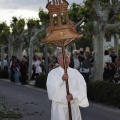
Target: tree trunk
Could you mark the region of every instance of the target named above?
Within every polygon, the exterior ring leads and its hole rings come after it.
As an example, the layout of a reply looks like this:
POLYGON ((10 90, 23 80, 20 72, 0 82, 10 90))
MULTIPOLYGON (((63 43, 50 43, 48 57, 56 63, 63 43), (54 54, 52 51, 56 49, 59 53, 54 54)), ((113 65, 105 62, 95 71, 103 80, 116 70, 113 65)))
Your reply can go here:
POLYGON ((95 62, 93 63, 95 63, 94 66, 95 72, 94 70, 95 75, 94 76, 94 80, 96 81, 100 80, 99 81, 103 80, 103 61, 104 49, 103 45, 104 41, 104 31, 100 31, 100 33, 99 33, 94 36, 94 38, 95 44, 94 42, 95 45, 93 46, 96 47, 97 44, 97 49, 95 47, 95 62))
POLYGON ((8 44, 8 60, 9 62, 12 57, 12 49, 13 51, 12 43, 10 41, 8 44))
POLYGON ((4 50, 6 46, 2 46, 1 49, 1 70, 5 69, 4 68, 4 50))
POLYGON ((29 78, 28 78, 30 81, 32 74, 32 66, 33 54, 33 44, 34 43, 30 42, 29 53, 29 70, 28 68, 29 78))
POLYGON ((114 36, 114 46, 117 57, 118 55, 118 39, 116 33, 114 36))
POLYGON ((18 48, 17 48, 13 46, 13 55, 17 57, 18 59, 18 48))
POLYGON ((18 49, 18 59, 21 60, 22 56, 22 43, 20 43, 20 45, 18 49))
POLYGON ((45 68, 47 74, 49 72, 48 68, 49 70, 48 65, 48 47, 46 43, 45 46, 45 50, 44 48, 45 56, 45 68))
POLYGON ((40 32, 40 30, 38 30, 30 40, 29 49, 29 69, 28 67, 29 79, 28 77, 29 81, 31 79, 32 71, 32 65, 33 51, 33 43, 34 41, 38 36, 40 32))

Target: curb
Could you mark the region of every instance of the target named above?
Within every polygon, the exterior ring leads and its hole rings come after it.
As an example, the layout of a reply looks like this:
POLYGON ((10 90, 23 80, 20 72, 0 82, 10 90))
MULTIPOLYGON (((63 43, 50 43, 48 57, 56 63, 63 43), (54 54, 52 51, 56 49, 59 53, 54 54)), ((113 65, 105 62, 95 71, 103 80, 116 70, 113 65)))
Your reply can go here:
POLYGON ((120 114, 120 109, 116 108, 116 107, 105 105, 106 104, 97 103, 90 101, 89 102, 91 107, 98 109, 100 109, 106 111, 115 113, 120 114))
MULTIPOLYGON (((92 107, 98 109, 105 110, 109 112, 113 112, 119 114, 120 114, 120 109, 110 106, 99 103, 94 103, 96 102, 89 101, 90 105, 90 107, 92 107)), ((17 85, 25 87, 33 90, 42 92, 47 94, 47 91, 41 88, 38 88, 32 85, 22 85, 18 83, 14 83, 17 85)), ((6 79, 0 79, 1 80, 3 81, 12 83, 10 80, 6 79)))
MULTIPOLYGON (((42 92, 47 93, 47 91, 41 88, 38 88, 34 86, 29 84, 25 85, 21 85, 20 83, 14 83, 14 84, 27 88, 38 91, 42 92)), ((0 79, 1 80, 7 82, 12 83, 9 79, 0 79)))

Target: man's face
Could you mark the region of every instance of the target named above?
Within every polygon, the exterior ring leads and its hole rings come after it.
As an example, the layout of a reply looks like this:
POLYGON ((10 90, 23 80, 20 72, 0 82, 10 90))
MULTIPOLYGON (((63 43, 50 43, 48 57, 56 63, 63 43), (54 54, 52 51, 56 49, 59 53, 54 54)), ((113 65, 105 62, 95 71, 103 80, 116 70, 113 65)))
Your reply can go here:
MULTIPOLYGON (((65 56, 65 63, 67 67, 69 66, 70 62, 70 55, 66 53, 65 56)), ((61 54, 58 58, 58 62, 61 67, 64 67, 63 55, 61 54)))
POLYGON ((113 51, 115 50, 111 51, 111 55, 115 55, 115 51, 113 51))
POLYGON ((25 58, 22 58, 23 63, 25 60, 25 58))

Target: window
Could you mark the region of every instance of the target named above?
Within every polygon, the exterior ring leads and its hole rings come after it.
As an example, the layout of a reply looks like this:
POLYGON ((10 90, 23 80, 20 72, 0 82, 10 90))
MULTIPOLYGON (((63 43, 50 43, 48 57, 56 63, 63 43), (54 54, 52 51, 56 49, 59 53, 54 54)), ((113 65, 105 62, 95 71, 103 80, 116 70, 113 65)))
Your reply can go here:
POLYGON ((63 11, 61 14, 61 21, 63 25, 66 24, 66 15, 63 11))
POLYGON ((57 26, 58 24, 58 15, 57 14, 53 14, 53 22, 54 26, 57 26))

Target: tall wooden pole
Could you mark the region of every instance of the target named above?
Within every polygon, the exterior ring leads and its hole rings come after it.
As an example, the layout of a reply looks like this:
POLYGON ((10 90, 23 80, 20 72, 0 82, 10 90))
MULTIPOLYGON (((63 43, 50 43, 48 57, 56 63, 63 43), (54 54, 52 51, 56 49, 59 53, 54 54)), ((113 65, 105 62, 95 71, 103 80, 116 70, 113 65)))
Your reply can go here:
MULTIPOLYGON (((67 69, 65 55, 65 47, 62 47, 63 60, 64 66, 64 73, 67 73, 67 69)), ((69 116, 69 120, 72 120, 72 116, 71 107, 70 101, 68 101, 68 108, 69 116)), ((69 88, 68 79, 66 82, 66 89, 67 95, 70 95, 69 88)))

